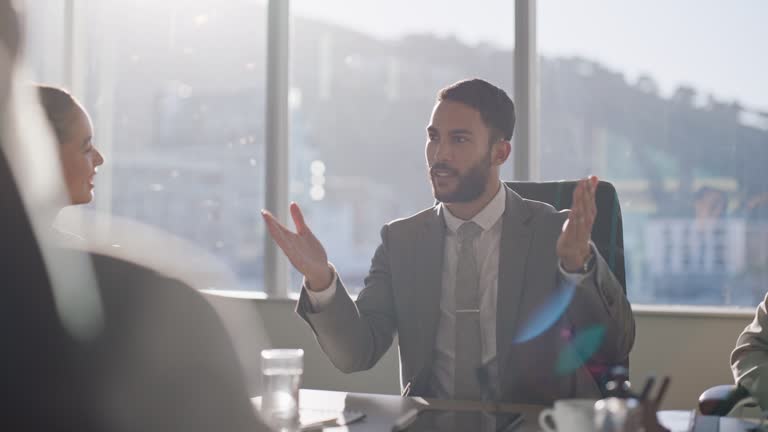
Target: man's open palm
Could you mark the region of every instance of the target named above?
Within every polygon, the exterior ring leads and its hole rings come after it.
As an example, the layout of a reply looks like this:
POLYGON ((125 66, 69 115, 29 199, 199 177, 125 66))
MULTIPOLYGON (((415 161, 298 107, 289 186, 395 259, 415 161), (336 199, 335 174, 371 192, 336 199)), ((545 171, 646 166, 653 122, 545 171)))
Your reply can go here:
POLYGON ((557 242, 557 254, 565 268, 570 271, 580 269, 590 253, 589 243, 593 226, 597 213, 595 201, 595 193, 598 182, 597 177, 592 176, 588 178, 580 180, 574 190, 572 204, 568 217, 563 226, 562 232, 557 242))
POLYGON ((272 238, 283 251, 295 268, 306 277, 311 289, 324 289, 330 284, 332 277, 329 267, 327 254, 323 246, 306 224, 300 209, 296 203, 292 203, 290 207, 291 214, 296 230, 295 234, 283 225, 268 211, 262 209, 262 215, 272 238))

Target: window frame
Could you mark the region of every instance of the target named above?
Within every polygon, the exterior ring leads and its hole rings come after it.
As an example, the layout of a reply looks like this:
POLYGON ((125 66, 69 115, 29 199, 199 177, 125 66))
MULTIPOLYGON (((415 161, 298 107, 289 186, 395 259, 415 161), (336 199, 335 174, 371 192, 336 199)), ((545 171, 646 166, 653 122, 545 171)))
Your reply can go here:
MULTIPOLYGON (((265 206, 283 223, 288 223, 288 213, 290 174, 289 99, 291 16, 290 0, 266 0, 267 14, 266 30, 267 34, 265 132, 265 206)), ((537 0, 515 0, 514 19, 515 46, 514 55, 514 97, 516 108, 516 130, 513 149, 514 179, 520 181, 540 180, 539 165, 539 132, 540 118, 537 31, 537 0)), ((264 240, 264 292, 219 291, 214 294, 242 298, 281 301, 295 301, 296 295, 290 293, 289 262, 268 234, 264 240)), ((84 34, 78 23, 79 0, 65 0, 63 20, 64 83, 78 96, 84 91, 82 61, 86 53, 84 34)), ((743 316, 750 309, 730 306, 710 306, 638 304, 634 309, 646 313, 743 316)))

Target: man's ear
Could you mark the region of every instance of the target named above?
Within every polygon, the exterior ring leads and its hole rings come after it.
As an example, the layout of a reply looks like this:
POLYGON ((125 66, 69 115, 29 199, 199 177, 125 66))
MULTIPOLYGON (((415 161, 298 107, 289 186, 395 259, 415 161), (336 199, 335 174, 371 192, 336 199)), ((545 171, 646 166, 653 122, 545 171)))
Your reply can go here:
POLYGON ((500 139, 494 143, 492 149, 492 164, 498 166, 503 164, 509 157, 511 153, 511 144, 509 140, 500 139))

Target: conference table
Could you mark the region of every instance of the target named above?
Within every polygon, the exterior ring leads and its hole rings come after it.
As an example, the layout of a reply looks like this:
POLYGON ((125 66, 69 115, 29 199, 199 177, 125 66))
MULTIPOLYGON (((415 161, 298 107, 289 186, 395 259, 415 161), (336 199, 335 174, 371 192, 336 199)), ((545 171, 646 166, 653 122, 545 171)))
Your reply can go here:
MULTIPOLYGON (((321 418, 345 411, 362 412, 366 416, 361 420, 342 427, 325 427, 323 431, 349 431, 353 432, 382 431, 390 431, 394 423, 416 410, 432 408, 466 411, 476 411, 497 409, 503 411, 520 413, 523 417, 523 422, 514 431, 527 432, 539 431, 538 421, 539 413, 546 407, 539 405, 511 404, 501 404, 494 406, 490 403, 466 401, 435 400, 416 397, 403 397, 392 395, 353 393, 321 390, 304 389, 300 391, 300 408, 303 422, 308 418, 321 418)), ((708 432, 727 431, 747 431, 749 426, 754 426, 755 422, 744 422, 737 419, 708 417, 701 419, 707 427, 700 429, 708 432)), ((689 431, 693 413, 692 411, 659 411, 660 423, 672 431, 689 431)), ((257 397, 252 400, 257 410, 261 398, 257 397)))

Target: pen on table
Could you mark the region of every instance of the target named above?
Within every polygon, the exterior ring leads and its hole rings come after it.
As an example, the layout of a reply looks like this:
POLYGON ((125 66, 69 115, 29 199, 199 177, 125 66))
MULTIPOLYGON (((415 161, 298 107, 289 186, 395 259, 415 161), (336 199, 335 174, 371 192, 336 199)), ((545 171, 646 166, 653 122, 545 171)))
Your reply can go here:
POLYGON ((518 415, 512 417, 510 421, 506 424, 502 426, 497 428, 498 431, 507 432, 512 431, 518 427, 518 426, 522 425, 524 421, 524 417, 522 415, 518 415))
POLYGON ((391 432, 401 432, 406 430, 409 426, 415 420, 419 413, 419 408, 412 408, 402 416, 397 419, 392 427, 391 432))
POLYGON ((409 381, 405 386, 402 391, 401 394, 402 397, 408 397, 410 393, 412 384, 412 381, 409 381))

